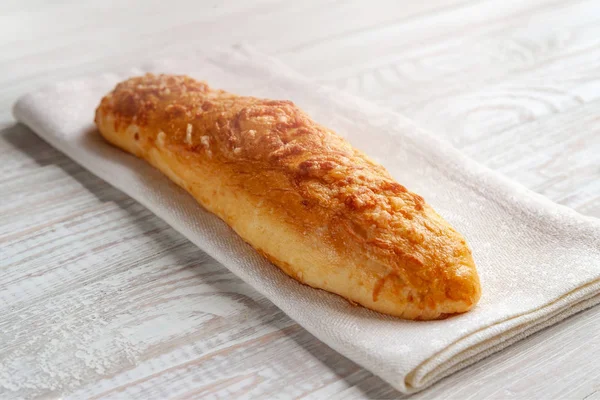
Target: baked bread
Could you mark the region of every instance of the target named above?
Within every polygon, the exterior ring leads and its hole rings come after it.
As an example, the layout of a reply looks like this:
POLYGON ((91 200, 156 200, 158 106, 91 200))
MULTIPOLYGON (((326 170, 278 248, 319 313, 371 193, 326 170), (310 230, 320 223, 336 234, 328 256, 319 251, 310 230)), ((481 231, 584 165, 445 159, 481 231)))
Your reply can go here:
POLYGON ((95 121, 102 135, 111 143, 149 162, 190 193, 203 206, 226 222, 248 243, 291 277, 305 284, 332 292, 372 310, 408 319, 434 319, 470 310, 480 297, 479 278, 469 249, 464 239, 421 198, 396 182, 385 169, 354 148, 340 136, 315 122, 291 102, 239 96, 210 88, 204 83, 185 76, 148 75, 124 81, 102 100, 96 111, 95 121))

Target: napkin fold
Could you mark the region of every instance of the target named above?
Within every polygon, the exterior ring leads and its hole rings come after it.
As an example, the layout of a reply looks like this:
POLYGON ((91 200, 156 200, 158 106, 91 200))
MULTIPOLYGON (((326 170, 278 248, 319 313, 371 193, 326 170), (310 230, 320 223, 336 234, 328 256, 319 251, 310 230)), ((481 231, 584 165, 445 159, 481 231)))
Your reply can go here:
POLYGON ((600 302, 600 220, 586 217, 548 200, 469 159, 451 146, 420 128, 404 117, 338 91, 311 83, 276 60, 245 47, 228 50, 213 50, 176 60, 163 60, 138 69, 57 84, 24 96, 14 106, 14 116, 46 141, 87 169, 137 200, 273 302, 293 319, 326 344, 379 376, 405 394, 418 391, 449 374, 568 316, 600 302), (96 131, 93 121, 95 108, 102 97, 119 81, 146 72, 187 74, 234 93, 294 101, 317 121, 344 136, 356 147, 384 165, 399 182, 421 195, 465 237, 471 246, 480 275, 483 293, 479 304, 470 312, 439 321, 418 322, 402 320, 350 305, 338 296, 299 284, 268 262, 240 239, 226 224, 199 206, 193 198, 148 164, 107 144, 96 131))

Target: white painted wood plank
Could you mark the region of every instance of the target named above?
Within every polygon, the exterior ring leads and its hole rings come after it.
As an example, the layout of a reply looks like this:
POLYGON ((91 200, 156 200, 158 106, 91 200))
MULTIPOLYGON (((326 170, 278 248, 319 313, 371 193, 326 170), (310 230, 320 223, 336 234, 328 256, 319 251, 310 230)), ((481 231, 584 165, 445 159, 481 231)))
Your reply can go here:
MULTIPOLYGON (((233 2, 224 5, 217 1, 208 6, 203 2, 192 2, 184 0, 146 2, 138 0, 130 3, 128 7, 115 7, 114 2, 88 2, 78 6, 59 6, 43 3, 38 10, 36 5, 9 13, 3 18, 8 24, 0 25, 0 37, 5 38, 0 44, 0 53, 7 63, 0 63, 0 84, 8 89, 0 94, 0 105, 10 106, 17 96, 46 83, 106 70, 110 68, 137 65, 142 61, 170 54, 183 54, 211 46, 246 42, 268 51, 283 48, 332 36, 341 36, 349 30, 360 31, 425 13, 438 7, 444 7, 466 0, 439 0, 406 4, 399 8, 395 1, 383 1, 378 8, 359 0, 349 2, 321 1, 291 2, 270 0, 246 2, 233 2), (55 20, 63 21, 59 26, 47 22, 55 20)), ((0 114, 0 118, 10 118, 7 114, 0 114)))
POLYGON ((404 63, 407 70, 412 60, 415 74, 410 77, 414 80, 434 84, 436 80, 446 73, 471 65, 476 73, 489 73, 510 72, 510 67, 525 64, 562 48, 575 47, 581 41, 598 40, 589 33, 580 38, 578 30, 597 21, 599 4, 593 1, 510 1, 460 2, 451 7, 441 7, 432 12, 422 14, 395 24, 377 26, 367 32, 337 36, 331 39, 279 51, 278 55, 285 58, 290 64, 308 74, 324 80, 355 76, 366 70, 376 69, 386 65, 404 63), (438 55, 445 57, 456 56, 451 62, 435 62, 438 55), (339 49, 334 58, 330 53, 331 47, 339 49), (550 42, 540 46, 540 42, 544 42, 550 38, 550 42), (548 24, 553 24, 550 30, 548 24))
POLYGON ((600 101, 595 101, 559 114, 555 114, 493 135, 489 135, 484 139, 463 147, 464 151, 477 160, 503 173, 535 191, 544 195, 559 203, 569 206, 584 214, 600 218, 600 101))
MULTIPOLYGON (((455 33, 438 32, 444 38, 437 42, 425 43, 411 39, 421 35, 429 26, 416 25, 414 29, 406 32, 395 32, 397 39, 407 41, 407 49, 396 50, 386 47, 387 40, 378 46, 372 41, 355 41, 358 48, 356 54, 369 53, 367 66, 339 61, 342 70, 350 68, 354 75, 347 78, 336 78, 336 67, 329 70, 330 76, 322 78, 324 82, 373 100, 387 107, 392 107, 415 120, 430 130, 444 134, 458 146, 517 125, 529 122, 541 116, 579 106, 583 103, 596 100, 600 94, 600 12, 589 12, 595 3, 574 3, 570 8, 561 7, 545 8, 537 14, 525 13, 512 21, 509 26, 502 25, 492 30, 493 25, 482 24, 480 30, 461 30, 455 33), (548 30, 560 18, 565 19, 558 29, 548 30)), ((304 50, 303 59, 319 56, 319 48, 304 50)), ((398 40, 388 40, 395 44, 398 40)))

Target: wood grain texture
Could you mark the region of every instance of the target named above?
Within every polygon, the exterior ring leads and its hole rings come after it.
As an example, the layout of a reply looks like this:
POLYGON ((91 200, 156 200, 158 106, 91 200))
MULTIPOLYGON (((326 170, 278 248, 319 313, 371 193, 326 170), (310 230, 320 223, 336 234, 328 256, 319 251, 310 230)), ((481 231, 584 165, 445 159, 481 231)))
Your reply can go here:
MULTIPOLYGON (((124 398, 396 398, 403 397, 378 378, 322 344, 249 287, 131 199, 79 167, 22 126, 14 124, 9 108, 20 94, 57 80, 138 64, 146 59, 198 50, 213 44, 231 45, 243 41, 276 56, 312 78, 359 95, 403 113, 456 145, 470 156, 551 199, 591 216, 600 217, 600 6, 597 1, 542 0, 506 1, 439 0, 424 2, 362 2, 257 0, 249 2, 221 1, 132 1, 127 4, 112 1, 60 2, 4 0, 0 5, 0 212, 0 398, 124 398)), ((441 381, 414 398, 563 398, 600 399, 600 307, 577 314, 441 381)))

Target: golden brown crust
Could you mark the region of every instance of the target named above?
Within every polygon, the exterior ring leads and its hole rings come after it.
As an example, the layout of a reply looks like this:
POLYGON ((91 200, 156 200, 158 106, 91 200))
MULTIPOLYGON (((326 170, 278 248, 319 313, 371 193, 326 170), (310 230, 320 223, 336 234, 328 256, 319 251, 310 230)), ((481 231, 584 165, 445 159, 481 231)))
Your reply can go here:
POLYGON ((245 239, 291 276, 306 283, 335 292, 372 309, 407 318, 422 319, 438 318, 446 314, 468 311, 480 297, 479 279, 470 252, 464 239, 437 214, 423 199, 396 182, 382 166, 374 162, 333 132, 317 124, 291 102, 236 96, 223 91, 210 89, 206 84, 184 76, 147 75, 125 81, 103 99, 96 113, 96 121, 102 133, 109 141, 147 160, 170 175, 175 181, 193 194, 203 205, 226 221, 245 239), (233 197, 241 196, 260 213, 268 211, 273 217, 273 223, 293 236, 307 248, 313 248, 317 242, 327 249, 319 249, 319 268, 312 273, 337 276, 321 280, 311 275, 308 280, 297 275, 306 268, 282 259, 279 248, 253 236, 265 234, 240 221, 245 218, 218 205, 233 197), (199 182, 208 175, 218 178, 218 189, 209 193, 199 182), (337 287, 344 284, 361 286, 360 290, 337 287), (345 268, 346 278, 338 274, 345 268))

